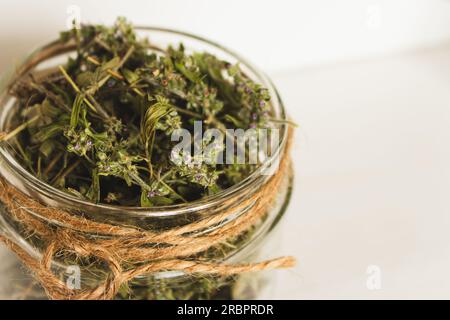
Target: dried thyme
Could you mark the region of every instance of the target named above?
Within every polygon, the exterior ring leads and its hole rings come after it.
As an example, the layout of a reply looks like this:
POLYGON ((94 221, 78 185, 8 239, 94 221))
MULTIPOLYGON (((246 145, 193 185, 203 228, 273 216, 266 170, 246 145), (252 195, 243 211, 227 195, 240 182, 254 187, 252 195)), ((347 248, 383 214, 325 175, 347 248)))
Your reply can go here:
MULTIPOLYGON (((251 173, 258 164, 223 164, 212 161, 191 165, 174 165, 171 153, 176 143, 170 139, 174 131, 183 127, 193 133, 195 121, 201 121, 204 129, 215 128, 224 133, 226 129, 271 128, 272 122, 269 93, 265 88, 251 80, 239 67, 205 52, 187 52, 182 44, 164 49, 157 48, 147 39, 139 39, 131 24, 120 17, 113 27, 86 25, 61 34, 60 43, 75 43, 76 56, 69 58, 67 63, 47 72, 44 76, 30 75, 11 88, 11 92, 17 99, 19 112, 14 115, 10 132, 1 139, 10 143, 22 165, 42 180, 79 198, 97 203, 147 207, 190 202, 221 191, 239 182, 251 173)), ((207 136, 205 143, 212 142, 207 136)), ((216 152, 225 147, 218 146, 216 152)))

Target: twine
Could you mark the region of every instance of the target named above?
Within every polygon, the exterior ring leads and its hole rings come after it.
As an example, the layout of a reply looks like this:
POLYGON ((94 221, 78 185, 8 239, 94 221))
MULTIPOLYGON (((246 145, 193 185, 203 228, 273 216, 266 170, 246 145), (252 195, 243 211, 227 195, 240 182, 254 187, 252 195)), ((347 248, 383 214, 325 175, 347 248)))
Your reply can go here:
POLYGON ((22 247, 4 235, 0 235, 0 240, 16 254, 21 261, 35 276, 50 299, 113 299, 122 285, 138 276, 164 271, 181 271, 187 274, 207 274, 225 276, 271 269, 292 267, 295 263, 295 258, 288 256, 256 263, 242 264, 226 264, 198 258, 199 254, 245 232, 260 222, 275 203, 277 194, 282 182, 291 173, 289 151, 292 139, 292 130, 290 128, 286 145, 280 161, 278 171, 254 193, 242 200, 242 195, 227 199, 225 205, 229 207, 218 213, 188 224, 162 231, 145 230, 135 227, 98 222, 62 209, 46 206, 24 194, 0 177, 0 201, 4 204, 6 213, 28 233, 37 236, 46 244, 40 259, 31 255, 22 247), (72 290, 51 270, 53 259, 57 253, 66 252, 75 253, 77 258, 94 258, 105 263, 110 270, 106 279, 93 289, 72 290), (198 232, 219 224, 219 227, 208 233, 198 236, 198 232), (230 221, 225 220, 234 212, 245 212, 230 221), (92 234, 105 236, 96 239, 92 234), (145 244, 159 244, 151 247, 145 244))

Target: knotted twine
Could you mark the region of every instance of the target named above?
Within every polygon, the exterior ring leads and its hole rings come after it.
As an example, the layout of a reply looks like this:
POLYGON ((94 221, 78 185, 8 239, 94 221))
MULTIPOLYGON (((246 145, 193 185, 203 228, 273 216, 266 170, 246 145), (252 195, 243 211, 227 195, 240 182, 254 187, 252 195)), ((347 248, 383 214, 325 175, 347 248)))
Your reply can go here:
POLYGON ((34 275, 50 299, 113 299, 122 285, 138 276, 164 271, 181 271, 187 274, 204 274, 226 276, 271 269, 292 267, 295 263, 295 258, 288 256, 256 263, 240 264, 230 264, 208 261, 198 258, 199 254, 245 232, 262 220, 267 213, 276 203, 277 193, 284 179, 292 173, 289 153, 292 137, 291 129, 276 173, 256 191, 244 200, 231 198, 226 200, 229 208, 218 213, 188 224, 162 231, 145 230, 135 227, 98 222, 62 209, 46 206, 24 194, 0 177, 0 200, 5 206, 5 212, 28 232, 38 236, 46 245, 40 258, 34 257, 18 244, 4 235, 0 235, 0 240, 16 254, 21 261, 34 275), (67 251, 75 253, 78 258, 94 258, 107 264, 110 271, 106 279, 94 288, 74 290, 51 271, 53 259, 57 253, 67 251), (199 235, 195 233, 217 225, 221 225, 209 233, 199 235), (246 211, 233 220, 226 221, 230 214, 241 211, 246 211), (92 234, 99 234, 108 237, 94 238, 92 234), (165 244, 149 247, 144 245, 149 244, 165 244))

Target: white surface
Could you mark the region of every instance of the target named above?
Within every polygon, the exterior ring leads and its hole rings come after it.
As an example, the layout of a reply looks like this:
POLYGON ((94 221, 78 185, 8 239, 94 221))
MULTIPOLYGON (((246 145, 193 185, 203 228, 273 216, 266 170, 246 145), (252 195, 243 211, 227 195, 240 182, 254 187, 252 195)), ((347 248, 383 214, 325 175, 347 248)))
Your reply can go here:
POLYGON ((0 41, 2 48, 0 55, 0 70, 13 58, 17 58, 29 49, 55 36, 55 31, 66 28, 67 21, 78 15, 70 9, 72 4, 79 7, 81 21, 111 23, 120 15, 128 17, 137 24, 163 26, 188 31, 216 40, 229 47, 235 49, 266 71, 275 71, 314 64, 373 55, 431 45, 450 40, 450 0, 264 0, 233 0, 221 1, 199 0, 135 0, 131 1, 115 0, 102 1, 82 0, 0 0, 0 41))
POLYGON ((273 75, 292 117, 302 126, 298 131, 294 154, 297 176, 295 192, 285 223, 284 232, 284 254, 295 253, 300 265, 294 270, 280 273, 277 298, 449 298, 450 280, 448 273, 450 266, 450 207, 448 199, 450 188, 450 121, 450 47, 376 60, 356 62, 273 75), (377 265, 381 271, 381 290, 368 290, 366 268, 371 265, 377 265))

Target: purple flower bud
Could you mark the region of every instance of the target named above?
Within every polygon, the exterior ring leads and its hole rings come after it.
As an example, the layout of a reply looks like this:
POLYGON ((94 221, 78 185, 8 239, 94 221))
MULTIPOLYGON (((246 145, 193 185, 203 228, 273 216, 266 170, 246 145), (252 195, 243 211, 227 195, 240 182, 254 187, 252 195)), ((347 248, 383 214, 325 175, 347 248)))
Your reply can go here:
POLYGON ((259 106, 262 108, 265 107, 266 104, 264 100, 262 100, 259 102, 259 106))
POLYGON ((250 124, 250 128, 255 129, 256 128, 256 124, 255 123, 251 123, 253 124, 250 124))
POLYGON ((115 85, 116 81, 113 79, 109 79, 107 82, 107 86, 111 88, 112 87, 115 85))
POLYGON ((258 115, 255 113, 252 114, 252 119, 255 120, 258 118, 258 115))

